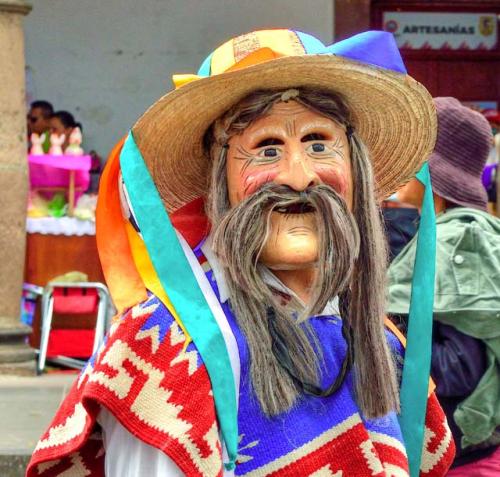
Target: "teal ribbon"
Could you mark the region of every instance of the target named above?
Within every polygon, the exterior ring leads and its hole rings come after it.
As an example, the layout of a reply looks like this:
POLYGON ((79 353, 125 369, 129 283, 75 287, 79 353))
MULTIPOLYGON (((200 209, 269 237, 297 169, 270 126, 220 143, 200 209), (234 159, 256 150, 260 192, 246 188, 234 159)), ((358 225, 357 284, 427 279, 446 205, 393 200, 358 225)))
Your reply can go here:
POLYGON ((424 440, 424 432, 428 394, 432 345, 432 332, 436 247, 436 229, 434 203, 428 165, 426 162, 416 177, 425 187, 418 234, 409 312, 407 340, 400 397, 401 401, 401 413, 399 420, 408 456, 410 473, 410 477, 418 477, 420 472, 420 465, 424 440))
POLYGON ((217 415, 230 462, 224 465, 230 471, 235 467, 238 439, 237 405, 234 378, 226 345, 219 327, 209 307, 180 244, 177 236, 147 167, 131 133, 125 141, 120 157, 121 170, 134 212, 152 263, 163 287, 187 331, 192 338, 202 358, 210 377, 217 415))

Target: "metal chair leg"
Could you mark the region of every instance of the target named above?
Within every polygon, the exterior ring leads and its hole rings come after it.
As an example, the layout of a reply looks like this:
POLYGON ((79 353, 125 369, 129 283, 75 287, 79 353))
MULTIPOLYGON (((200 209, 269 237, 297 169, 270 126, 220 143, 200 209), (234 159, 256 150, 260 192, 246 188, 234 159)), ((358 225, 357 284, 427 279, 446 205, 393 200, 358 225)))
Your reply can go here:
POLYGON ((99 289, 98 292, 99 299, 97 315, 95 329, 95 334, 93 347, 92 354, 94 354, 99 348, 104 339, 106 323, 106 317, 108 304, 107 303, 107 298, 104 292, 99 289))
POLYGON ((53 313, 54 299, 51 291, 43 294, 42 305, 41 330, 40 349, 37 366, 37 373, 38 375, 42 374, 45 366, 50 332, 53 313))

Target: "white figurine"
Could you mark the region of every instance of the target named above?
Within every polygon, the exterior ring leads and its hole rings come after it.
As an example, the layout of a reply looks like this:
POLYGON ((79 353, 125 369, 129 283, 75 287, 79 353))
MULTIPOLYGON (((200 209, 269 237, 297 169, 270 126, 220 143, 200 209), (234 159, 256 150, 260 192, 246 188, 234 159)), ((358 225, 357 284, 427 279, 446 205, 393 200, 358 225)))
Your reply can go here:
POLYGON ((66 138, 65 134, 58 135, 55 133, 51 133, 50 136, 50 141, 51 145, 50 147, 49 154, 56 156, 63 155, 62 145, 64 144, 66 138))
POLYGON ((82 135, 81 131, 79 127, 74 127, 69 137, 69 144, 65 150, 65 155, 81 156, 85 153, 81 147, 82 139, 82 135))
POLYGON ((43 144, 44 143, 46 138, 46 134, 44 132, 40 135, 36 133, 32 133, 30 137, 31 145, 30 154, 39 156, 40 155, 44 155, 43 144))

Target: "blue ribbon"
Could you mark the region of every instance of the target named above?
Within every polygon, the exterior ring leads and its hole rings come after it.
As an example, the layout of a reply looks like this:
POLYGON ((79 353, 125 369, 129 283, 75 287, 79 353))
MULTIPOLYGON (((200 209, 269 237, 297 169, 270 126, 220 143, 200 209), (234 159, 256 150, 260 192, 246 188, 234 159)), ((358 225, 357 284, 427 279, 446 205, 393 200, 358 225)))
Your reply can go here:
POLYGON ((349 59, 405 74, 408 73, 406 69, 393 35, 390 33, 382 31, 369 31, 359 34, 334 44, 326 48, 327 52, 336 55, 349 59))
POLYGON ((211 75, 211 62, 213 54, 213 52, 212 51, 205 59, 202 63, 197 73, 199 77, 200 76, 203 77, 207 77, 211 75))
POLYGON ((151 176, 131 133, 125 141, 120 157, 121 170, 135 215, 150 257, 161 284, 171 301, 183 324, 196 345, 210 377, 217 415, 230 462, 226 464, 226 469, 234 469, 237 452, 238 437, 237 404, 234 379, 229 357, 223 336, 200 288, 183 250, 151 176))
POLYGON ((423 448, 425 421, 427 405, 432 345, 432 332, 436 247, 436 229, 434 203, 428 164, 426 162, 416 177, 425 187, 421 216, 417 240, 417 246, 412 284, 408 323, 407 342, 400 395, 401 405, 401 413, 399 420, 403 435, 409 461, 410 477, 419 477, 421 457, 423 448))

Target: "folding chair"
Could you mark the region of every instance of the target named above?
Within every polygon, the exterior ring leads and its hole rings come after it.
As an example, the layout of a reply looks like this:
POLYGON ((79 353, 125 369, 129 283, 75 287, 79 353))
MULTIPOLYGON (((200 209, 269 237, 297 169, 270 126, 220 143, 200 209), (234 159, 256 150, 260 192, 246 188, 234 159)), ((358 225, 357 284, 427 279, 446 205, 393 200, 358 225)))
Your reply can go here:
MULTIPOLYGON (((46 286, 42 296, 40 349, 37 367, 37 374, 41 374, 45 366, 52 324, 53 314, 57 313, 74 315, 92 313, 97 313, 91 356, 97 351, 104 338, 109 322, 110 315, 107 311, 111 305, 111 299, 107 288, 104 284, 97 282, 81 282, 77 283, 52 283, 46 286)), ((86 362, 70 356, 60 355, 56 357, 57 362, 73 368, 82 369, 86 362)))

